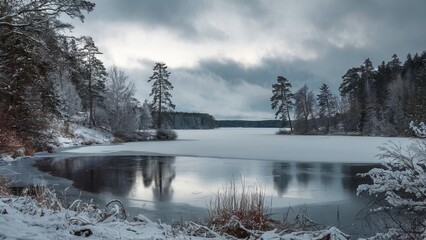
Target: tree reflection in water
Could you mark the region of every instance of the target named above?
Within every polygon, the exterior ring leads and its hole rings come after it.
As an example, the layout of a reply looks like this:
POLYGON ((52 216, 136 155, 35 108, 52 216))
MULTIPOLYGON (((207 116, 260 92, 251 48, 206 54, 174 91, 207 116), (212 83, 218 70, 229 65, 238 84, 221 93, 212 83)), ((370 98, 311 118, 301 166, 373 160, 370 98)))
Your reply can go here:
POLYGON ((173 191, 171 184, 174 179, 176 175, 174 163, 175 161, 175 157, 165 156, 160 156, 156 157, 147 157, 148 159, 141 162, 142 166, 143 183, 146 188, 150 187, 154 181, 152 190, 155 201, 169 201, 172 199, 173 191))
POLYGON ((44 172, 48 172, 52 175, 68 179, 73 181, 73 186, 82 190, 94 193, 108 192, 118 196, 127 196, 134 187, 137 172, 142 172, 143 184, 146 189, 152 187, 154 201, 170 201, 173 195, 172 182, 176 175, 174 163, 175 163, 175 157, 167 156, 161 156, 157 157, 151 156, 97 156, 95 157, 85 157, 71 158, 63 160, 55 160, 51 158, 47 158, 36 162, 35 165, 38 169, 44 172))
POLYGON ((272 173, 273 175, 274 187, 277 192, 278 196, 282 196, 287 190, 292 177, 290 174, 290 165, 289 163, 281 162, 274 162, 273 165, 272 173))

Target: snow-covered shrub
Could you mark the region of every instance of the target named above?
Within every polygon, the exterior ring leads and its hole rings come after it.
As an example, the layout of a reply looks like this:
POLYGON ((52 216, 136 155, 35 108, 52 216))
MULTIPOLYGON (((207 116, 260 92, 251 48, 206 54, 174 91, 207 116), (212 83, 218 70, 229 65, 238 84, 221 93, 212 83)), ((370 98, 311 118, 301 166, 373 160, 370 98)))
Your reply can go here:
POLYGON ((280 135, 288 135, 292 134, 291 130, 287 128, 282 128, 278 130, 275 134, 280 135))
POLYGON ((170 129, 159 129, 155 131, 157 132, 156 133, 155 138, 157 140, 174 140, 178 137, 176 132, 170 129))
POLYGON ((423 122, 421 122, 417 127, 413 121, 411 121, 410 124, 410 129, 412 129, 412 130, 416 135, 417 136, 422 138, 426 138, 426 124, 423 122))
MULTIPOLYGON (((359 186, 357 190, 358 194, 365 192, 372 196, 376 196, 376 201, 369 211, 379 216, 380 221, 389 231, 387 236, 392 233, 391 239, 421 239, 426 237, 426 139, 416 139, 406 148, 394 143, 390 143, 380 148, 381 152, 379 156, 382 161, 382 167, 373 169, 366 173, 359 175, 369 177, 373 180, 373 184, 364 184, 359 186)), ((415 128, 413 124, 411 127, 419 137, 426 133, 422 127, 425 124, 420 124, 420 126, 415 128)), ((377 239, 381 239, 378 234, 377 239)))

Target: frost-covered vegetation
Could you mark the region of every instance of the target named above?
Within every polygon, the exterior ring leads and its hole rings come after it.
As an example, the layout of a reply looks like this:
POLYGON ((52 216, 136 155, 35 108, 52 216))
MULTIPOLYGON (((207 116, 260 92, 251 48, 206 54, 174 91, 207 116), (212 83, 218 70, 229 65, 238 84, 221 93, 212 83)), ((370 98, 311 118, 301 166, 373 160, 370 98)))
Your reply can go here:
MULTIPOLYGON (((416 139, 407 147, 403 147, 395 143, 391 143, 381 148, 381 152, 379 155, 382 160, 382 167, 373 169, 366 173, 360 175, 369 177, 373 180, 373 184, 365 184, 358 187, 358 195, 365 192, 376 197, 370 209, 370 215, 374 215, 375 219, 374 223, 388 231, 386 234, 378 234, 375 239, 426 239, 426 139, 416 139)), ((424 123, 420 123, 418 127, 412 123, 411 127, 416 134, 420 137, 426 136, 426 129, 424 123)))
MULTIPOLYGON (((153 126, 154 121, 161 121, 162 115, 172 109, 156 108, 157 104, 171 104, 170 90, 163 87, 161 93, 154 96, 152 103, 146 101, 143 105, 135 97, 135 85, 122 70, 114 66, 108 71, 99 57, 101 53, 91 36, 72 37, 64 34, 74 26, 64 21, 63 15, 83 21, 86 14, 94 9, 95 3, 83 0, 61 1, 57 0, 13 1, 5 0, 0 4, 0 154, 21 155, 32 155, 35 151, 49 150, 63 139, 56 138, 71 138, 79 133, 72 132, 69 126, 76 125, 109 132, 123 140, 139 140, 150 139, 147 133, 139 134, 140 130, 145 130, 153 126), (63 124, 59 128, 51 125, 63 124), (57 130, 64 129, 63 133, 57 130)), ((158 86, 154 84, 153 92, 158 91, 158 86)))
MULTIPOLYGON (((72 202, 67 202, 66 198, 43 186, 35 185, 21 190, 16 197, 8 192, 0 194, 0 237, 6 239, 10 238, 27 239, 74 239, 78 237, 88 237, 92 239, 213 239, 237 239, 239 235, 234 232, 225 233, 216 227, 188 221, 173 226, 159 222, 154 222, 140 214, 128 221, 125 207, 119 200, 112 200, 103 207, 99 206, 92 202, 83 202, 78 199, 72 202)), ((292 231, 277 224, 270 226, 267 230, 251 229, 241 224, 245 221, 234 215, 229 223, 242 230, 251 239, 296 239, 300 240, 319 239, 344 240, 350 237, 334 227, 323 230, 307 231, 292 231)), ((255 195, 254 202, 248 202, 255 204, 265 204, 255 195)), ((251 208, 252 210, 256 209, 265 210, 260 208, 264 205, 251 208)), ((245 202, 238 207, 249 207, 245 202)), ((253 197, 246 195, 244 199, 248 200, 253 197)), ((245 210, 240 208, 241 212, 245 210)), ((246 215, 243 217, 252 217, 246 215)))

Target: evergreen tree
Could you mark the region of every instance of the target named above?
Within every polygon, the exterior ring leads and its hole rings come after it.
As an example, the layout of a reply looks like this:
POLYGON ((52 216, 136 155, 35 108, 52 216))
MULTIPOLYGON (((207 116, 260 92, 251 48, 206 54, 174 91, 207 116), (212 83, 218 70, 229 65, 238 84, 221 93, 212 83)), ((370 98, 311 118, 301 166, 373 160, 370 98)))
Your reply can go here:
POLYGON ((336 99, 331 92, 328 85, 327 84, 323 84, 320 88, 320 92, 317 96, 319 111, 319 115, 321 119, 325 119, 326 125, 326 132, 329 132, 330 128, 333 124, 332 123, 332 119, 337 112, 337 104, 336 99))
POLYGON ((293 132, 293 128, 290 116, 290 111, 294 105, 292 101, 293 95, 290 90, 291 84, 286 78, 282 76, 277 76, 277 83, 272 85, 272 91, 273 95, 270 100, 272 109, 278 109, 275 115, 275 119, 281 119, 283 123, 288 120, 290 126, 291 132, 293 132))
POLYGON ((92 125, 96 126, 95 115, 95 107, 102 102, 105 91, 105 83, 107 75, 106 70, 103 63, 95 56, 101 54, 95 44, 91 37, 83 37, 84 46, 82 50, 85 62, 85 70, 87 82, 87 100, 85 105, 89 112, 89 126, 91 127, 92 125))
POLYGON ((341 96, 348 102, 348 107, 347 111, 344 115, 344 123, 346 131, 359 131, 359 122, 361 115, 362 106, 361 105, 360 97, 363 91, 361 90, 362 86, 361 77, 361 72, 360 68, 350 68, 342 77, 343 81, 340 86, 339 89, 341 96))
POLYGON ((149 95, 153 97, 152 106, 153 110, 156 114, 157 129, 160 129, 164 127, 163 119, 164 115, 171 111, 175 109, 175 105, 172 103, 171 98, 172 96, 170 92, 173 90, 173 85, 169 82, 169 77, 171 73, 167 71, 167 67, 165 63, 156 63, 153 69, 153 74, 147 82, 153 82, 151 94, 149 95))

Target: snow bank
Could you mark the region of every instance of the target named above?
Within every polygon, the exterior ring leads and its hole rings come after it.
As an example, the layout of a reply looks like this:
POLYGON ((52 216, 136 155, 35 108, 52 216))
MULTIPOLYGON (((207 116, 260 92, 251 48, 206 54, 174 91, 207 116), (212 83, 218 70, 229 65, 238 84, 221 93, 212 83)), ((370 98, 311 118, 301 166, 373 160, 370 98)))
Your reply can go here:
POLYGON ((169 225, 161 224, 150 222, 130 222, 126 221, 104 222, 97 224, 78 225, 69 220, 69 215, 75 215, 76 213, 68 210, 58 211, 54 211, 49 209, 36 207, 35 201, 28 201, 28 199, 22 197, 20 198, 0 198, 0 239, 32 239, 36 240, 55 239, 76 239, 78 234, 86 234, 90 231, 90 239, 184 239, 185 237, 178 234, 174 234, 169 225))
POLYGON ((4 161, 5 162, 10 162, 16 160, 9 155, 0 155, 0 162, 4 161))
MULTIPOLYGON (((59 211, 55 211, 48 208, 38 207, 37 202, 27 197, 0 197, 0 239, 29 239, 33 240, 58 239, 75 239, 86 234, 88 235, 89 239, 207 239, 227 239, 203 226, 190 222, 184 223, 180 228, 174 228, 170 225, 153 222, 141 215, 136 216, 134 222, 130 222, 126 220, 120 221, 106 221, 97 223, 89 222, 85 224, 78 224, 69 216, 78 216, 78 212, 64 209, 59 211), (205 231, 201 234, 196 234, 201 230, 205 231), (205 235, 206 237, 198 235, 205 235)), ((260 237, 265 240, 272 239, 296 239, 300 240, 319 239, 329 236, 327 239, 336 240, 345 240, 348 236, 336 228, 332 227, 323 231, 306 232, 280 233, 276 230, 263 233, 260 237)))
POLYGON ((78 124, 70 122, 66 123, 62 120, 54 120, 51 124, 52 137, 56 139, 54 147, 58 147, 62 148, 66 147, 86 145, 111 143, 113 139, 113 135, 111 133, 98 128, 88 128, 78 124))
POLYGON ((408 145, 409 138, 366 137, 354 136, 310 136, 288 135, 275 135, 275 129, 225 128, 224 129, 206 130, 177 130, 179 137, 177 141, 164 142, 136 142, 105 146, 91 146, 65 150, 65 152, 71 153, 88 154, 103 154, 108 153, 133 154, 137 155, 149 153, 156 154, 164 154, 182 156, 188 156, 211 157, 262 160, 309 162, 336 162, 359 163, 378 163, 376 156, 378 152, 378 147, 391 140, 398 144, 404 145, 408 145))

